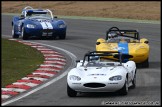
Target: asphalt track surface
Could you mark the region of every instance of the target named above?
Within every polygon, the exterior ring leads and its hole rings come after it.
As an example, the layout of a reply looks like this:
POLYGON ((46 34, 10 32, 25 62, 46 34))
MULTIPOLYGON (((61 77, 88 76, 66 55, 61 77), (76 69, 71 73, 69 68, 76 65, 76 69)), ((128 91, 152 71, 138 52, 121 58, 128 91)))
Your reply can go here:
MULTIPOLYGON (((64 19, 68 25, 67 34, 67 38, 64 40, 29 40, 29 41, 41 43, 49 45, 58 47, 68 51, 74 54, 78 59, 82 59, 86 52, 95 50, 95 46, 96 40, 101 37, 105 39, 106 30, 113 26, 119 27, 121 29, 138 29, 141 37, 149 38, 150 50, 150 58, 149 56, 150 68, 138 68, 137 73, 137 88, 129 90, 128 95, 124 96, 119 95, 114 93, 86 93, 80 94, 76 97, 72 98, 67 96, 66 89, 67 84, 66 81, 66 76, 50 85, 34 93, 7 105, 15 105, 13 106, 20 105, 42 105, 46 106, 51 105, 57 106, 58 105, 66 105, 64 106, 73 105, 71 106, 78 105, 99 106, 104 104, 115 103, 126 103, 144 104, 142 103, 149 104, 156 103, 161 105, 161 39, 160 24, 135 23, 127 22, 96 21, 73 19, 64 19)), ((12 16, 2 15, 2 23, 1 28, 3 37, 7 38, 11 38, 11 24, 12 16)), ((72 60, 69 59, 67 65, 70 65, 72 60)), ((68 55, 65 56, 68 57, 68 55)))

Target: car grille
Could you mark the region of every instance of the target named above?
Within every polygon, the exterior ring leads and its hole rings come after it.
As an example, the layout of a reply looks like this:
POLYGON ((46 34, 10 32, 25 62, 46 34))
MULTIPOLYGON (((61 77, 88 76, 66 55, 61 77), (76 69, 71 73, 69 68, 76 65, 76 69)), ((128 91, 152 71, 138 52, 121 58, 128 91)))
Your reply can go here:
POLYGON ((104 87, 107 85, 100 83, 87 83, 83 85, 86 87, 95 88, 104 87))
POLYGON ((52 29, 43 29, 43 32, 52 32, 54 30, 52 29))

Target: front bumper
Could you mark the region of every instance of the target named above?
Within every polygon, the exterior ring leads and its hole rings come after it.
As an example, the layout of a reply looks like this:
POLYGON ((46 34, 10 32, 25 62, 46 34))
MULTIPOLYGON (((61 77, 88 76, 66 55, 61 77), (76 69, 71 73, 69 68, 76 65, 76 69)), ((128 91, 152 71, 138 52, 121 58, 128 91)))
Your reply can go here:
POLYGON ((48 37, 57 36, 61 36, 65 34, 66 32, 66 28, 54 29, 39 29, 27 28, 25 29, 26 35, 28 35, 30 37, 48 37))
POLYGON ((124 85, 125 81, 121 80, 119 81, 115 81, 101 82, 85 82, 87 83, 81 82, 70 82, 68 83, 69 87, 76 91, 83 92, 114 92, 121 89, 124 85))

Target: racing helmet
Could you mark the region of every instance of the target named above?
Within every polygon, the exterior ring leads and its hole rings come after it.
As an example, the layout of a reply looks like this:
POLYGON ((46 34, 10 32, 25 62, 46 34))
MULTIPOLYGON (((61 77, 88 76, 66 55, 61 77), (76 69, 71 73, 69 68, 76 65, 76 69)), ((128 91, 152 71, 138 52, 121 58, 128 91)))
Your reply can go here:
POLYGON ((108 39, 114 38, 117 37, 118 33, 116 32, 110 32, 108 35, 108 39))

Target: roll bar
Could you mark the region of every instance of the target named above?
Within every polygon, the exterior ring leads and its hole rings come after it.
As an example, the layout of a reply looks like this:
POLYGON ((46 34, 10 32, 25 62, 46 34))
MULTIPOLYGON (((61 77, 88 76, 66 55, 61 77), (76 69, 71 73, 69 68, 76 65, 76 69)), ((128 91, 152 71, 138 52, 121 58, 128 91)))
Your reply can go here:
POLYGON ((34 9, 30 6, 26 6, 23 10, 22 12, 22 16, 23 14, 25 18, 26 16, 26 11, 23 11, 29 9, 34 9))
POLYGON ((47 9, 46 9, 51 15, 52 20, 53 19, 53 15, 51 10, 47 9))
POLYGON ((120 37, 122 34, 123 37, 127 37, 132 38, 139 40, 140 39, 139 34, 140 33, 136 30, 121 30, 117 27, 112 27, 106 31, 106 40, 108 40, 108 34, 112 31, 120 32, 119 33, 120 37), (133 36, 123 35, 123 33, 127 34, 125 33, 131 33, 135 35, 133 36))
POLYGON ((30 6, 26 6, 23 10, 30 9, 34 9, 30 6))
POLYGON ((115 51, 91 51, 93 52, 89 52, 84 55, 84 57, 82 65, 83 66, 87 56, 88 58, 88 62, 90 58, 90 56, 102 56, 100 57, 105 56, 113 56, 115 58, 119 59, 120 64, 122 64, 123 59, 126 58, 131 58, 134 56, 130 55, 121 53, 123 52, 115 51))
MULTIPOLYGON (((22 13, 24 16, 25 18, 27 13, 25 10, 29 10, 30 9, 35 10, 37 9, 33 9, 31 6, 27 6, 23 9, 22 13)), ((51 18, 53 19, 53 15, 51 10, 47 9, 45 10, 50 13, 51 18)))

